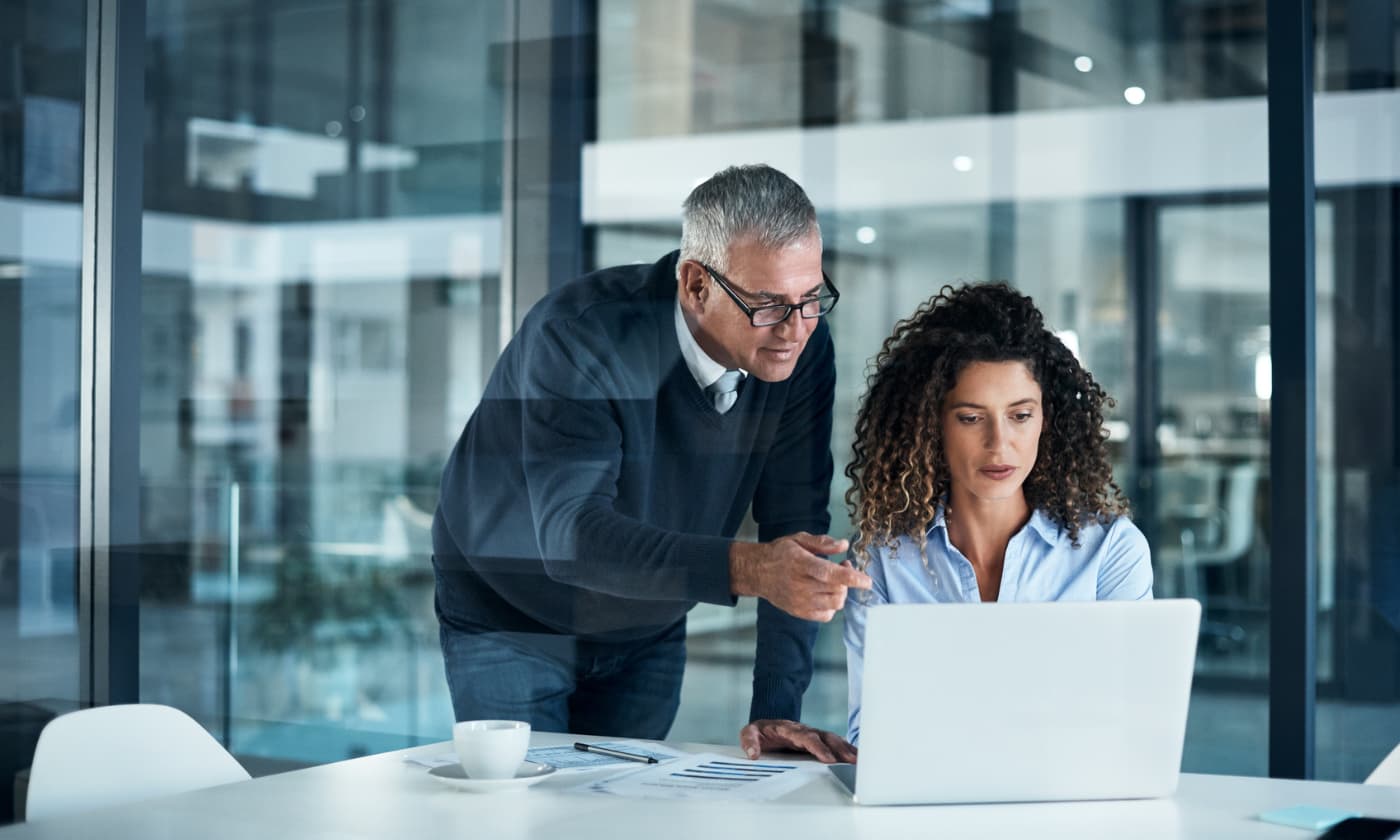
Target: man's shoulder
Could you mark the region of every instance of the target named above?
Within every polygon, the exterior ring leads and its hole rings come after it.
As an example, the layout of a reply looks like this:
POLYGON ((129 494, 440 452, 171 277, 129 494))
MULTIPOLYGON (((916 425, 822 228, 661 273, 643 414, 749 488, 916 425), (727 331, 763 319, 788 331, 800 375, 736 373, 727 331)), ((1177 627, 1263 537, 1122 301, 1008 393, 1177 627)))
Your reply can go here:
POLYGON ((674 286, 663 281, 667 262, 675 263, 667 257, 656 263, 648 264, 639 263, 609 267, 591 272, 569 282, 552 291, 533 307, 527 320, 537 322, 582 319, 603 323, 639 316, 653 316, 666 304, 666 291, 674 300, 674 286))
POLYGON ((575 382, 578 396, 595 396, 598 388, 612 396, 635 398, 638 393, 654 393, 660 367, 675 349, 673 318, 674 290, 669 301, 662 300, 658 271, 664 271, 663 262, 650 265, 627 265, 599 270, 578 278, 547 295, 531 308, 503 356, 502 363, 509 366, 518 381, 548 381, 556 390, 564 382, 575 382))

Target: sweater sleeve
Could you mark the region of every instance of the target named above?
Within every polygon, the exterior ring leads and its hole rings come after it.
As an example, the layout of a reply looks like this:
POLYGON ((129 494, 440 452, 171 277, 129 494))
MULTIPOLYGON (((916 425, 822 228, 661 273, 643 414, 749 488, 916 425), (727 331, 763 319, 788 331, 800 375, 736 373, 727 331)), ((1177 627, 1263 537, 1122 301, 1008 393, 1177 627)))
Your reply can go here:
MULTIPOLYGON (((834 351, 827 326, 824 321, 810 339, 806 352, 815 354, 796 374, 755 496, 753 510, 761 541, 770 541, 800 531, 825 535, 831 523, 828 508, 833 467, 830 445, 835 380, 834 351)), ((797 619, 759 598, 755 664, 750 720, 773 718, 800 720, 802 698, 812 678, 813 648, 819 627, 815 622, 797 619)))
POLYGON ((729 539, 685 534, 658 528, 616 512, 617 482, 623 457, 623 436, 615 401, 655 395, 626 392, 644 387, 612 372, 605 361, 589 351, 589 342, 571 334, 569 323, 545 322, 521 367, 523 402, 521 414, 525 477, 536 537, 547 574, 556 581, 617 596, 653 600, 701 601, 732 606, 728 566, 729 539))

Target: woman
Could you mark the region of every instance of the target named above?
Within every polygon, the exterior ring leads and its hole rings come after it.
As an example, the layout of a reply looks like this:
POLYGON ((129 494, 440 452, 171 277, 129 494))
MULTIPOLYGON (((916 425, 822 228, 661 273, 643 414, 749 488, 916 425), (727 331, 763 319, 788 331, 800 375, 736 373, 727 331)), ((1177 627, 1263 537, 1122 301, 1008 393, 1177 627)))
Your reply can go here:
POLYGON ((851 553, 855 565, 871 574, 873 589, 848 599, 845 628, 850 704, 848 739, 858 744, 865 619, 869 607, 883 603, 1148 599, 1152 590, 1150 552, 1144 537, 1127 517, 1127 505, 1111 474, 1102 409, 1112 401, 1068 349, 1047 327, 1033 300, 1000 283, 944 289, 896 328, 879 353, 857 421, 853 460, 845 470, 853 485, 847 496, 858 526, 851 553))
MULTIPOLYGON (((1127 504, 1112 477, 1103 422, 1106 393, 1046 325, 1033 300, 1000 283, 944 288, 894 329, 876 358, 856 425, 848 498, 857 526, 849 561, 870 575, 873 588, 849 593, 845 614, 850 709, 848 739, 859 743, 865 620, 870 607, 888 603, 1151 599, 1152 575, 1147 541, 1127 517, 1127 504)), ((838 736, 802 727, 821 736, 822 744, 808 751, 827 761, 848 751, 833 749, 838 736)), ((802 726, 791 722, 760 721, 757 726, 802 726)))

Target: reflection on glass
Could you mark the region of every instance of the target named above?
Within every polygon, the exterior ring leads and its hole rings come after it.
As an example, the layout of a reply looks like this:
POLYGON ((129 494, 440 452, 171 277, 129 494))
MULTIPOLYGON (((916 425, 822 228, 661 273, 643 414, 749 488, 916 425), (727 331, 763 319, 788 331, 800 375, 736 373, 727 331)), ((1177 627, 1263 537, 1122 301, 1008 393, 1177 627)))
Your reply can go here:
POLYGON ((1158 211, 1161 299, 1158 323, 1161 386, 1156 441, 1162 462, 1155 477, 1158 595, 1191 597, 1203 601, 1204 617, 1199 674, 1267 675, 1268 635, 1267 519, 1263 507, 1267 494, 1268 400, 1260 395, 1259 366, 1269 355, 1267 204, 1253 203, 1212 205, 1168 204, 1158 211))
MULTIPOLYGON (((0 753, 0 779, 7 781, 29 762, 34 740, 49 718, 77 707, 81 700, 77 584, 82 160, 85 20, 82 3, 66 0, 47 4, 25 3, 0 5, 0 86, 0 725, 8 744, 0 753)), ((13 800, 6 787, 0 798, 0 826, 13 820, 13 800)))
MULTIPOLYGON (((1230 14, 1227 4, 1207 2, 1184 7, 1026 2, 975 4, 880 3, 757 4, 693 0, 667 16, 635 0, 600 2, 598 140, 586 149, 585 221, 593 225, 596 266, 644 258, 676 242, 678 202, 695 180, 726 163, 766 160, 800 181, 817 204, 826 241, 827 269, 846 301, 830 315, 839 369, 832 448, 839 466, 850 458, 851 429, 869 360, 894 325, 946 283, 1005 279, 1034 298, 1052 326, 1116 400, 1107 424, 1118 479, 1132 500, 1155 480, 1173 487, 1136 505, 1137 522, 1154 537, 1159 595, 1195 593, 1208 613, 1186 752, 1187 769, 1262 773, 1266 756, 1267 600, 1267 401, 1255 382, 1268 362, 1267 217, 1256 207, 1235 215, 1166 209, 1166 196, 1265 194, 1264 135, 1246 129, 1263 118, 1265 18, 1230 14), (1148 370, 1135 345, 1144 307, 1158 320, 1161 391, 1148 401, 1148 370), (1133 428, 1143 405, 1162 407, 1151 430, 1133 428), (1248 720, 1242 729, 1222 731, 1211 720, 1248 720)), ((730 741, 746 709, 745 613, 692 614, 689 680, 733 687, 719 696, 685 698, 673 735, 695 740, 730 741)), ((844 657, 838 620, 818 638, 818 669, 803 712, 808 724, 840 729, 845 719, 844 657)), ((849 523, 840 480, 832 488, 832 520, 849 523)))
POLYGON ((147 133, 144 235, 142 445, 144 563, 141 698, 171 703, 195 715, 239 753, 321 761, 445 737, 451 724, 432 611, 427 527, 445 454, 472 408, 499 346, 501 113, 499 51, 504 13, 493 4, 430 2, 281 4, 195 1, 147 4, 147 133))
MULTIPOLYGON (((425 528, 444 454, 471 410, 500 345, 501 43, 506 26, 494 5, 402 0, 329 6, 192 0, 149 3, 142 467, 145 488, 142 695, 190 710, 243 751, 317 759, 441 736, 449 719, 432 614, 425 528)), ((678 202, 699 179, 730 163, 766 161, 788 172, 814 197, 826 237, 827 269, 848 302, 831 314, 839 371, 833 453, 845 463, 866 364, 892 326, 945 283, 1002 278, 1030 294, 1118 403, 1108 421, 1117 472, 1154 544, 1158 594, 1199 596, 1207 610, 1184 766, 1190 770, 1261 773, 1266 769, 1270 352, 1264 118, 1265 17, 1229 3, 1129 4, 599 0, 596 141, 584 149, 584 212, 596 266, 652 259, 678 242, 678 202), (1155 325, 1153 359, 1137 358, 1135 336, 1155 325), (1134 423, 1143 405, 1160 409, 1144 429, 1134 423)), ((1393 524, 1400 470, 1396 432, 1395 171, 1380 142, 1395 111, 1395 11, 1380 3, 1328 6, 1319 23, 1318 222, 1319 774, 1359 780, 1391 742, 1400 684, 1400 562, 1393 524)), ((57 223, 48 214, 76 197, 79 95, 38 73, 20 111, 0 98, 0 132, 25 140, 21 158, 0 151, 1 211, 77 237, 75 206, 57 223)), ((689 671, 675 738, 731 742, 748 705, 753 610, 747 605, 692 613, 689 671)), ((804 715, 812 725, 841 728, 847 705, 839 622, 823 631, 804 715)), ((1 227, 0 288, 36 287, 76 289, 77 244, 19 259, 1 227)), ((36 42, 80 68, 81 37, 61 34, 78 13, 37 14, 36 42)), ((15 562, 0 561, 0 593, 16 591, 15 562)), ((833 488, 833 520, 847 522, 840 481, 833 488)), ((59 396, 43 410, 74 416, 59 396)))
POLYGON ((1400 174, 1393 165, 1366 156, 1356 113, 1392 124, 1400 114, 1397 68, 1400 64, 1400 11, 1386 3, 1359 3, 1318 13, 1318 85, 1315 152, 1318 177, 1317 421, 1318 473, 1318 708, 1316 772, 1319 779, 1364 780, 1400 739, 1400 490, 1400 293, 1396 243, 1400 238, 1400 204, 1395 203, 1400 174), (1332 221, 1324 230, 1324 213, 1332 221))

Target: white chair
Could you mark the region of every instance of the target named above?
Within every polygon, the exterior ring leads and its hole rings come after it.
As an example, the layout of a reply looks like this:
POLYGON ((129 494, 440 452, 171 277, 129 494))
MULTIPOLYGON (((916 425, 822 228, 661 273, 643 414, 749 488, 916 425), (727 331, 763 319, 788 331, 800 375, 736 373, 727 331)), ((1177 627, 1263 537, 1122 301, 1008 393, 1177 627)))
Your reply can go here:
POLYGON ((249 779, 250 775, 204 728, 186 714, 172 707, 154 704, 100 706, 63 715, 49 722, 39 736, 30 773, 25 819, 32 821, 249 779))
MULTIPOLYGON (((1240 566, 1254 549, 1257 530, 1255 514, 1260 468, 1258 462, 1244 462, 1224 467, 1217 462, 1210 461, 1163 469, 1160 479, 1163 522, 1177 527, 1180 547, 1163 546, 1157 555, 1164 569, 1179 571, 1182 596, 1198 599, 1205 607, 1209 600, 1205 585, 1207 566, 1222 567, 1234 582, 1230 594, 1238 600, 1243 594, 1239 576, 1248 571, 1240 566)), ((1224 650, 1244 642, 1248 635, 1242 625, 1203 617, 1200 635, 1211 640, 1217 650, 1224 650)), ((1170 573, 1163 576, 1169 581, 1176 577, 1170 573)))
POLYGON ((1218 532, 1222 534, 1217 544, 1198 547, 1194 552, 1193 561, 1197 566, 1220 565, 1238 563, 1250 552, 1254 545, 1256 530, 1255 510, 1261 466, 1256 462, 1244 462, 1227 467, 1225 478, 1225 488, 1218 532))
POLYGON ((1201 547, 1214 544, 1219 539, 1219 497, 1222 474, 1222 466, 1213 459, 1161 466, 1157 473, 1158 509, 1166 535, 1175 534, 1176 538, 1154 547, 1154 557, 1161 568, 1160 573, 1166 594, 1203 600, 1202 568, 1196 557, 1201 547))
POLYGON ((1377 766, 1365 780, 1365 784, 1373 784, 1400 787, 1400 745, 1397 745, 1377 766))
POLYGON ((426 560, 433 555, 431 528, 433 520, 433 512, 420 510, 407 495, 400 493, 383 503, 382 557, 387 560, 405 561, 410 560, 426 560))

